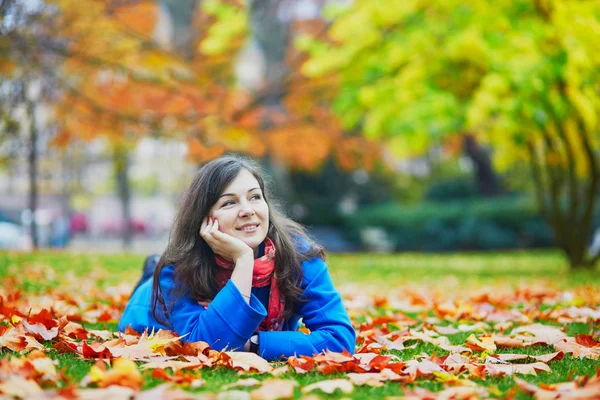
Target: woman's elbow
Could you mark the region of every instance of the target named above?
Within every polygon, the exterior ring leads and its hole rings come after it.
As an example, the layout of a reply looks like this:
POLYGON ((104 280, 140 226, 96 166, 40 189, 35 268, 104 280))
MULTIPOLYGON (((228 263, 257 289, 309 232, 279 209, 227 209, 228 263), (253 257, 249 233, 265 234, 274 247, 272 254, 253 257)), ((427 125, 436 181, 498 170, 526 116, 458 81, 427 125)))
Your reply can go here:
POLYGON ((345 350, 353 354, 355 349, 356 343, 356 332, 351 326, 349 327, 344 326, 332 332, 332 336, 328 346, 328 351, 338 352, 342 352, 345 350))

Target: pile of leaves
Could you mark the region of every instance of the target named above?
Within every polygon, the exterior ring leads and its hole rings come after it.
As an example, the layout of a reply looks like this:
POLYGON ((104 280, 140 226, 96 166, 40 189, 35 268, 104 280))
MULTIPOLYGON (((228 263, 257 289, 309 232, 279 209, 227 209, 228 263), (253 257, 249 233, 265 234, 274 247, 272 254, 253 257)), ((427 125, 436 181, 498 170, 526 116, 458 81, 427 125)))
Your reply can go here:
POLYGON ((170 331, 117 333, 115 326, 126 304, 130 285, 98 289, 92 279, 73 279, 60 288, 48 288, 31 294, 23 290, 30 279, 45 279, 54 272, 45 265, 5 279, 0 291, 0 395, 21 398, 250 398, 294 398, 324 395, 371 397, 403 393, 408 398, 477 398, 533 395, 537 398, 600 398, 600 293, 592 288, 580 288, 567 292, 550 289, 519 288, 508 292, 443 295, 412 290, 395 290, 387 296, 358 294, 345 295, 345 302, 357 331, 358 340, 354 354, 326 352, 321 354, 293 356, 282 362, 270 363, 252 353, 213 350, 204 342, 191 343, 170 331), (69 364, 82 361, 89 366, 82 378, 69 372, 69 364), (214 371, 234 371, 229 382, 214 383, 214 371), (109 329, 92 329, 99 326, 109 329))

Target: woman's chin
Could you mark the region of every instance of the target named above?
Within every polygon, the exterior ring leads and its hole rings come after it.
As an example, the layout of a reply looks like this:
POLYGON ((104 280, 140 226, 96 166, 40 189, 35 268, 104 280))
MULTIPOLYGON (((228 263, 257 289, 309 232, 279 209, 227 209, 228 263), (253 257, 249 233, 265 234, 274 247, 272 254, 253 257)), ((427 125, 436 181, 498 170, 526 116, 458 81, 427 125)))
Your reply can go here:
POLYGON ((258 248, 261 245, 265 238, 257 235, 256 237, 252 237, 240 238, 243 242, 251 248, 254 249, 258 248))

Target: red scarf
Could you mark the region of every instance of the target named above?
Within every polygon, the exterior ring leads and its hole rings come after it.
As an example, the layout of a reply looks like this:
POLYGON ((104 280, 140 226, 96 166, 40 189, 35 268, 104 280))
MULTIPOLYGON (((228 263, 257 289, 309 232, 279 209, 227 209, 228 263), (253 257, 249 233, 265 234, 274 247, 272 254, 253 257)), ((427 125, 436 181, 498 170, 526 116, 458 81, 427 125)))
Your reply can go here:
MULTIPOLYGON (((275 267, 275 247, 272 241, 267 237, 264 242, 265 246, 264 256, 254 260, 252 287, 263 287, 270 286, 270 292, 268 304, 267 316, 261 323, 258 330, 265 331, 280 331, 283 327, 283 314, 285 307, 284 299, 281 295, 277 283, 277 279, 274 271, 275 267)), ((216 273, 216 278, 219 290, 223 288, 229 280, 235 267, 234 263, 226 260, 219 256, 215 256, 216 264, 220 267, 216 273)))

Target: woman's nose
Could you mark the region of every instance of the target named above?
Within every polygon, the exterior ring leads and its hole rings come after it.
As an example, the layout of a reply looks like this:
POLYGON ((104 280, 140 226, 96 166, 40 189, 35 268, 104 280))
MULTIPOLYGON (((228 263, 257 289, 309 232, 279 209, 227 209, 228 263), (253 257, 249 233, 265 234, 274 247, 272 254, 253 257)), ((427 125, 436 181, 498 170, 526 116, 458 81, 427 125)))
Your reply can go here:
POLYGON ((246 216, 250 216, 255 214, 254 210, 251 204, 247 202, 243 202, 239 204, 241 208, 240 211, 240 216, 244 217, 246 216))

